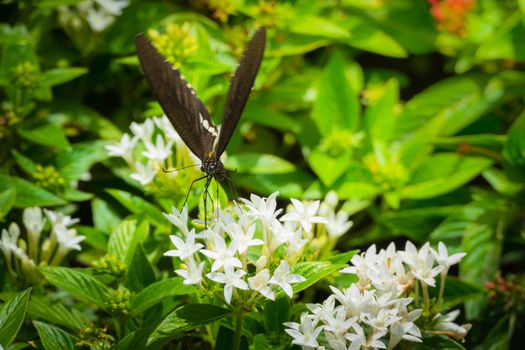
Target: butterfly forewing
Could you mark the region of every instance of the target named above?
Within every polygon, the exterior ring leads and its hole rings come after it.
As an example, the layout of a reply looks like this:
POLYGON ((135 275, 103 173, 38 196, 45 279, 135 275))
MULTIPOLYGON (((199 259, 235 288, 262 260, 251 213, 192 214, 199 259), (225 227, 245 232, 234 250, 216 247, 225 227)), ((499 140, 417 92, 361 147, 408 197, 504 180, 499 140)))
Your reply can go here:
POLYGON ((224 151, 239 121, 249 96, 262 60, 266 41, 266 32, 264 26, 256 31, 251 41, 250 41, 231 81, 222 118, 219 138, 216 149, 216 157, 219 157, 224 151))
POLYGON ((136 38, 136 43, 137 53, 142 69, 155 97, 178 133, 186 144, 194 154, 203 160, 211 149, 214 142, 215 136, 209 131, 214 125, 205 106, 197 97, 194 91, 182 77, 179 71, 173 68, 169 62, 161 55, 157 51, 147 39, 140 33, 136 38), (208 131, 203 124, 209 125, 208 131), (203 123, 203 119, 208 122, 203 123))

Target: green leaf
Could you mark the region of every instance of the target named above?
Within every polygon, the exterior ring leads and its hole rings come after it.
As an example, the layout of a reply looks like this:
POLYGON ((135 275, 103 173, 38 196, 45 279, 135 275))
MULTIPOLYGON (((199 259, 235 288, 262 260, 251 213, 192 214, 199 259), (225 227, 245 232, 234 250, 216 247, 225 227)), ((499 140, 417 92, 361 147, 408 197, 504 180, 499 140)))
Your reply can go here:
POLYGON ((426 159, 413 173, 410 183, 400 190, 403 198, 416 199, 430 198, 447 193, 467 183, 478 175, 484 170, 492 165, 493 161, 491 159, 472 157, 467 157, 454 153, 440 153, 426 159))
POLYGON ((329 18, 312 15, 302 15, 296 17, 296 20, 290 24, 290 32, 298 34, 318 36, 337 39, 338 38, 344 39, 349 37, 349 32, 329 18))
POLYGON ((145 240, 149 232, 149 223, 144 219, 137 227, 137 221, 132 219, 128 219, 121 222, 121 224, 115 228, 110 237, 108 243, 108 254, 115 255, 120 260, 125 262, 127 267, 129 268, 136 248, 139 243, 145 240))
POLYGON ((91 203, 91 209, 93 214, 93 218, 94 226, 98 229, 108 234, 112 232, 118 225, 121 221, 120 217, 114 208, 110 206, 107 202, 99 198, 94 198, 91 203))
POLYGON ((508 134, 508 138, 504 148, 503 154, 505 162, 505 166, 510 179, 521 182, 525 181, 525 115, 524 111, 514 122, 508 134))
POLYGON ((396 79, 391 79, 382 86, 373 88, 375 97, 369 102, 364 115, 364 122, 372 143, 380 141, 383 142, 387 142, 398 137, 395 133, 396 129, 395 125, 398 120, 396 110, 398 104, 399 94, 399 87, 396 79))
POLYGON ((448 337, 444 336, 433 336, 429 337, 425 337, 423 343, 418 345, 417 349, 426 350, 433 350, 437 349, 444 350, 465 350, 465 348, 458 342, 448 337))
POLYGON ((0 220, 2 220, 10 211, 13 206, 14 206, 16 197, 16 193, 15 189, 7 189, 1 192, 0 193, 0 220))
POLYGON ((140 197, 132 195, 127 192, 114 189, 105 190, 130 211, 135 214, 145 214, 152 224, 159 226, 165 227, 170 226, 168 222, 162 214, 161 210, 156 207, 140 197))
POLYGON ((327 137, 333 130, 344 129, 354 131, 359 127, 359 103, 357 94, 353 92, 345 76, 343 57, 339 54, 333 54, 324 71, 318 86, 316 99, 313 106, 312 117, 322 135, 327 137))
POLYGON ((196 292, 195 286, 189 285, 185 285, 182 278, 176 277, 178 278, 171 278, 151 284, 144 289, 133 298, 131 310, 132 310, 133 315, 136 315, 168 297, 188 294, 196 292))
POLYGON ((380 191, 371 172, 362 164, 354 162, 347 168, 346 172, 342 178, 338 180, 334 186, 337 194, 340 199, 359 198, 364 198, 366 199, 375 197, 380 191))
POLYGON ((73 308, 66 306, 60 302, 51 302, 46 297, 33 295, 29 303, 28 310, 28 314, 33 318, 37 317, 66 327, 75 332, 78 332, 85 324, 89 323, 89 319, 82 313, 73 308))
POLYGON ((525 29, 522 18, 523 17, 515 13, 508 17, 500 29, 493 35, 483 41, 475 53, 475 57, 480 61, 487 60, 512 60, 521 61, 525 59, 525 44, 522 40, 516 39, 525 36, 525 29))
POLYGON ((21 292, 4 304, 0 310, 0 344, 7 347, 15 338, 25 318, 28 303, 31 291, 31 289, 27 289, 21 292))
POLYGON ((20 178, 0 174, 0 193, 8 189, 14 189, 16 192, 16 200, 13 207, 19 208, 23 208, 36 206, 40 207, 62 205, 67 203, 64 200, 45 190, 32 184, 29 182, 20 178))
POLYGON ((92 165, 98 162, 100 162, 108 158, 107 152, 104 147, 107 143, 103 141, 97 141, 90 143, 76 144, 69 150, 58 153, 55 160, 56 166, 62 176, 68 181, 76 181, 80 179, 82 175, 88 172, 92 165))
POLYGON ((296 169, 295 165, 285 160, 274 155, 268 154, 246 153, 239 153, 241 154, 232 155, 227 157, 224 165, 228 169, 235 170, 240 173, 261 174, 279 174, 294 172, 296 169))
MULTIPOLYGON (((446 284, 444 296, 444 303, 443 308, 451 309, 459 306, 465 302, 470 300, 481 299, 485 297, 486 290, 478 284, 468 283, 459 279, 454 277, 448 276, 446 280, 446 284)), ((438 297, 438 288, 434 288, 430 290, 431 297, 438 297)))
POLYGON ((342 40, 348 45, 363 50, 387 56, 401 58, 409 56, 404 48, 393 38, 378 27, 374 25, 372 21, 355 17, 347 19, 346 24, 350 35, 348 39, 342 40))
POLYGON ((47 146, 56 147, 59 149, 68 149, 70 145, 67 139, 63 130, 57 125, 53 123, 47 122, 45 123, 40 123, 34 126, 26 128, 18 128, 17 130, 20 135, 27 140, 33 143, 42 145, 47 146))
POLYGON ((106 304, 110 294, 111 289, 107 287, 92 276, 79 270, 65 267, 45 267, 40 270, 48 281, 52 284, 72 294, 79 298, 93 303, 103 309, 107 306, 106 304))
POLYGON ((139 292, 156 281, 156 280, 153 268, 150 262, 147 257, 142 244, 140 242, 136 248, 132 259, 126 275, 126 286, 131 290, 135 292, 139 292))
POLYGON ((12 149, 11 152, 17 164, 25 173, 29 175, 33 175, 35 172, 36 165, 32 160, 20 153, 14 149, 12 149))
MULTIPOLYGON (((141 328, 135 331, 129 333, 118 343, 117 350, 128 350, 147 349, 151 348, 146 348, 146 344, 150 335, 153 332, 154 328, 147 327, 149 328, 141 328)), ((154 346, 153 349, 157 349, 154 346)))
POLYGON ((40 84, 44 86, 52 86, 62 84, 66 82, 70 81, 78 77, 87 73, 89 71, 85 68, 81 67, 69 67, 65 68, 57 68, 51 69, 41 73, 39 80, 40 84))
POLYGON ((103 252, 107 252, 108 236, 110 235, 91 226, 87 226, 77 225, 76 228, 79 234, 86 236, 85 242, 103 252))
POLYGON ((352 257, 360 251, 358 250, 353 250, 343 253, 341 253, 333 255, 326 259, 326 261, 330 262, 330 263, 339 265, 344 264, 348 264, 352 257))
POLYGON ((310 154, 308 160, 310 166, 325 186, 330 187, 334 184, 336 180, 344 174, 351 163, 351 155, 350 151, 343 152, 342 154, 333 157, 319 147, 316 147, 310 154))
POLYGON ((280 298, 274 301, 269 301, 264 304, 264 319, 266 330, 269 332, 273 332, 280 333, 283 331, 284 327, 283 323, 289 321, 290 317, 290 300, 287 298, 280 298))
POLYGON ((190 304, 176 309, 163 319, 148 340, 148 345, 160 339, 165 339, 174 338, 191 330, 196 328, 201 327, 230 315, 230 310, 222 308, 218 306, 209 304, 190 304))
MULTIPOLYGON (((305 281, 294 284, 293 285, 294 294, 295 293, 299 292, 309 287, 317 282, 322 279, 341 269, 347 265, 345 264, 333 264, 328 261, 321 261, 317 262, 304 262, 296 264, 292 269, 291 273, 300 275, 306 279, 305 281)), ((278 298, 284 296, 284 291, 281 290, 276 293, 278 298)))
POLYGON ((73 188, 66 188, 62 194, 62 197, 67 200, 73 202, 78 202, 87 201, 93 198, 94 195, 91 193, 83 192, 73 188))
POLYGON ((78 340, 78 338, 72 335, 57 327, 42 322, 36 321, 32 321, 37 330, 45 350, 53 350, 57 349, 66 350, 76 350, 75 344, 78 340))

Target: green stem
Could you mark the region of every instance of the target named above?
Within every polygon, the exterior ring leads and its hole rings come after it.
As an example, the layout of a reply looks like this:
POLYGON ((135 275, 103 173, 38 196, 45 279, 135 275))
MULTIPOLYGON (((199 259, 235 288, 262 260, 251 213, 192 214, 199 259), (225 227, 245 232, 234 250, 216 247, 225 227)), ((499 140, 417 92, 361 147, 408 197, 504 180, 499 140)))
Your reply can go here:
POLYGON ((235 320, 234 318, 235 326, 235 331, 233 345, 233 350, 239 350, 240 348, 240 344, 242 335, 243 323, 244 314, 243 310, 239 310, 235 315, 235 320))

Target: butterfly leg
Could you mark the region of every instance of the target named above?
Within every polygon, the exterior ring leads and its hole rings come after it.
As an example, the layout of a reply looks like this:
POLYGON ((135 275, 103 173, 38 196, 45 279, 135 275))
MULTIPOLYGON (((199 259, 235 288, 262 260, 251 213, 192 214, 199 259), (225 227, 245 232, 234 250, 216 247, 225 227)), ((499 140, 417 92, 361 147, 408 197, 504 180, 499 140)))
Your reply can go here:
POLYGON ((206 179, 203 202, 204 206, 204 212, 205 228, 207 228, 207 197, 209 196, 209 192, 208 189, 211 182, 212 176, 208 176, 207 174, 206 179))
POLYGON ((182 207, 184 207, 186 204, 188 200, 190 192, 191 193, 192 188, 195 183, 196 182, 201 180, 207 177, 207 175, 205 175, 203 176, 193 180, 188 191, 182 207))

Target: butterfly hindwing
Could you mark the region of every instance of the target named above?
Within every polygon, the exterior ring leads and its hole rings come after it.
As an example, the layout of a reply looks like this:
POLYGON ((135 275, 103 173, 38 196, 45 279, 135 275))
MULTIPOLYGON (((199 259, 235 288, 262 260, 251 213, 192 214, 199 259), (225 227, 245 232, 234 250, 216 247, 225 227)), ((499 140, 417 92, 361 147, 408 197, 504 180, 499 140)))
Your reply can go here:
POLYGON ((198 99, 190 85, 183 78, 180 72, 171 65, 152 45, 143 35, 139 34, 136 38, 136 44, 137 52, 142 69, 156 99, 180 136, 193 153, 203 161, 212 147, 215 137, 211 131, 216 129, 204 104, 198 99))
POLYGON ((231 81, 222 118, 219 138, 216 149, 216 157, 219 157, 224 151, 239 121, 251 91, 259 68, 263 57, 266 39, 266 31, 264 27, 260 27, 256 32, 246 48, 245 52, 231 81))

